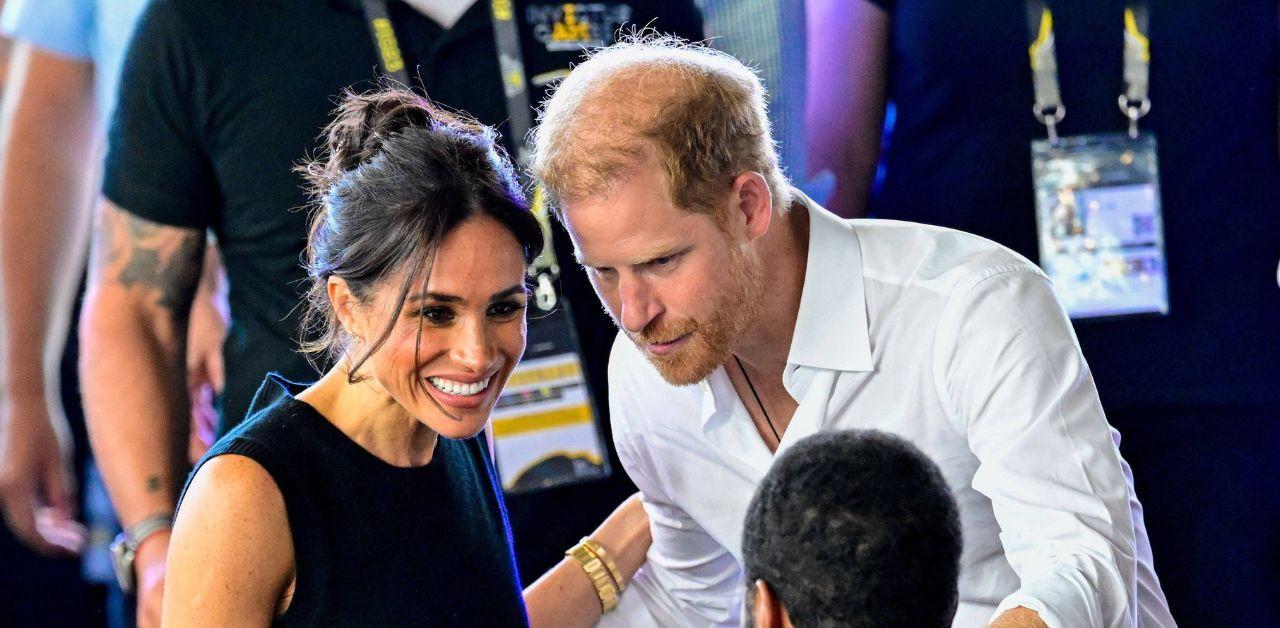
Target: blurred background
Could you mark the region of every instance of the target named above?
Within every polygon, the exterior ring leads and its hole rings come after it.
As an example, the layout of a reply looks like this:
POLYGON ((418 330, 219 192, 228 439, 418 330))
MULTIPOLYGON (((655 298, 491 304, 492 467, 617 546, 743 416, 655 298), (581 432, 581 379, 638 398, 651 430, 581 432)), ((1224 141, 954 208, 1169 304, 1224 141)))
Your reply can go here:
MULTIPOLYGON (((785 169, 797 187, 842 216, 916 221, 964 230, 998 241, 1046 268, 1059 288, 1142 501, 1158 572, 1175 618, 1184 626, 1280 625, 1280 30, 1280 5, 1274 0, 1067 0, 1051 2, 1052 30, 1044 31, 1043 2, 934 0, 647 0, 570 3, 527 0, 393 0, 384 4, 402 53, 404 83, 500 129, 517 159, 537 101, 589 49, 639 26, 707 42, 756 68, 770 92, 771 119, 785 169), (1123 195, 1063 148, 1075 141, 1121 145, 1117 157, 1131 170, 1138 149, 1140 198, 1123 195), (1051 36, 1057 98, 1045 98, 1027 51, 1051 36), (1144 52, 1141 76, 1133 74, 1135 45, 1144 52), (504 37, 503 15, 514 20, 514 37, 504 37), (1108 215, 1133 228, 1123 237, 1108 215)), ((134 626, 132 600, 116 586, 108 547, 121 525, 150 515, 126 486, 130 461, 150 456, 190 465, 217 436, 243 418, 250 397, 268 369, 308 382, 316 373, 296 352, 305 197, 293 166, 324 143, 318 135, 343 88, 370 89, 393 71, 379 55, 367 1, 333 0, 3 0, 0 128, 0 509, 0 626, 134 626), (209 242, 202 263, 165 271, 200 273, 200 287, 173 319, 187 329, 187 341, 160 348, 76 334, 95 209, 105 202, 153 222, 204 231, 209 242), (153 404, 95 409, 79 394, 78 348, 87 343, 110 343, 130 364, 156 367, 121 371, 120 390, 162 390, 153 404)), ((568 313, 495 417, 494 431, 523 580, 530 583, 634 490, 611 448, 605 369, 614 331, 576 265, 543 259, 554 311, 568 313)), ((185 473, 147 498, 171 508, 185 473)), ((566 236, 551 225, 558 260, 572 260, 566 236)))

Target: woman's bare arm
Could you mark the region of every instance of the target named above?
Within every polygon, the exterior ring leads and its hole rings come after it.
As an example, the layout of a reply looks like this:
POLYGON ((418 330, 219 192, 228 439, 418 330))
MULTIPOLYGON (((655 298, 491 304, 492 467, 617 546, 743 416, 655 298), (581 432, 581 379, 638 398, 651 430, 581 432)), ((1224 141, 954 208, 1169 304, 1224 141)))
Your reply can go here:
MULTIPOLYGON (((601 605, 596 591, 585 571, 574 559, 567 557, 526 589, 524 595, 532 628, 565 628, 594 626, 601 616, 601 605)), ((614 560, 624 580, 628 582, 643 563, 652 539, 648 520, 638 493, 625 501, 592 533, 591 538, 600 543, 614 560)))
POLYGON ((283 497, 270 475, 257 463, 240 455, 221 455, 205 463, 199 470, 184 498, 170 541, 164 594, 162 626, 170 627, 201 626, 267 627, 281 607, 281 599, 290 591, 294 575, 294 554, 283 497))

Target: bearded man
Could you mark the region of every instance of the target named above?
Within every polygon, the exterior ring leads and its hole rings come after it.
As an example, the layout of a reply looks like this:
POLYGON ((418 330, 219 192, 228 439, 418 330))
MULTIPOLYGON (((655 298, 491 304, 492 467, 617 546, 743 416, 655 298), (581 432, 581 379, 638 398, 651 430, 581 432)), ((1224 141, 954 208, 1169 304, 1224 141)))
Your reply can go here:
POLYGON ((544 107, 531 166, 557 210, 602 302, 621 330, 610 359, 610 404, 616 448, 630 476, 642 490, 654 538, 648 561, 605 626, 738 626, 744 589, 741 546, 744 517, 752 494, 779 451, 819 430, 875 429, 903 436, 937 462, 959 506, 964 539, 955 625, 1104 626, 1173 625, 1152 564, 1139 503, 1069 322, 1038 267, 998 244, 961 232, 909 223, 839 219, 793 189, 779 168, 759 78, 733 58, 679 41, 638 37, 599 51, 564 80, 544 107))

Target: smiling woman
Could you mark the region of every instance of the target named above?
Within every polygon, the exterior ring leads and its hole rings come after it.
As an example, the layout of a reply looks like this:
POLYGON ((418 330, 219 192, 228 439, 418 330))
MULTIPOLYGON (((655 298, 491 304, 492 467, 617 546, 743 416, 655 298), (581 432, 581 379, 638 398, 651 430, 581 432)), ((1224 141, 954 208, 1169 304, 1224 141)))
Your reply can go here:
MULTIPOLYGON (((387 393, 404 412, 421 420, 422 427, 455 439, 473 436, 485 425, 499 391, 524 349, 524 268, 540 252, 544 237, 490 128, 437 109, 412 93, 393 91, 346 97, 328 131, 328 154, 301 167, 317 200, 307 252, 309 274, 312 278, 306 327, 319 338, 302 346, 311 354, 323 352, 344 365, 340 370, 349 385, 371 379, 369 387, 387 393)), ((303 396, 319 395, 328 388, 318 387, 303 396)))
POLYGON ((363 95, 347 94, 328 130, 328 152, 302 167, 316 200, 308 247, 308 331, 316 340, 302 343, 309 355, 326 354, 334 366, 314 385, 294 384, 272 374, 259 391, 250 418, 218 442, 197 466, 185 490, 171 542, 164 606, 165 625, 527 625, 591 625, 643 561, 649 542, 647 520, 637 499, 627 500, 582 547, 521 595, 502 496, 482 433, 500 393, 526 346, 526 267, 542 248, 542 232, 491 129, 441 110, 410 92, 390 90, 363 95))

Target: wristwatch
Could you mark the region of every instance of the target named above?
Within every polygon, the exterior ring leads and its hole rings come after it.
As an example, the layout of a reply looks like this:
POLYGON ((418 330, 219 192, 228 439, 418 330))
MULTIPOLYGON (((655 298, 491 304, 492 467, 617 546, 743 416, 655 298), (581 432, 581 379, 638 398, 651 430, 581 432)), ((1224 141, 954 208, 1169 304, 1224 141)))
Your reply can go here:
POLYGON ((136 578, 134 565, 137 549, 145 540, 155 533, 172 528, 172 513, 159 513, 145 518, 118 535, 110 546, 113 565, 117 581, 122 591, 128 594, 134 592, 136 578))

